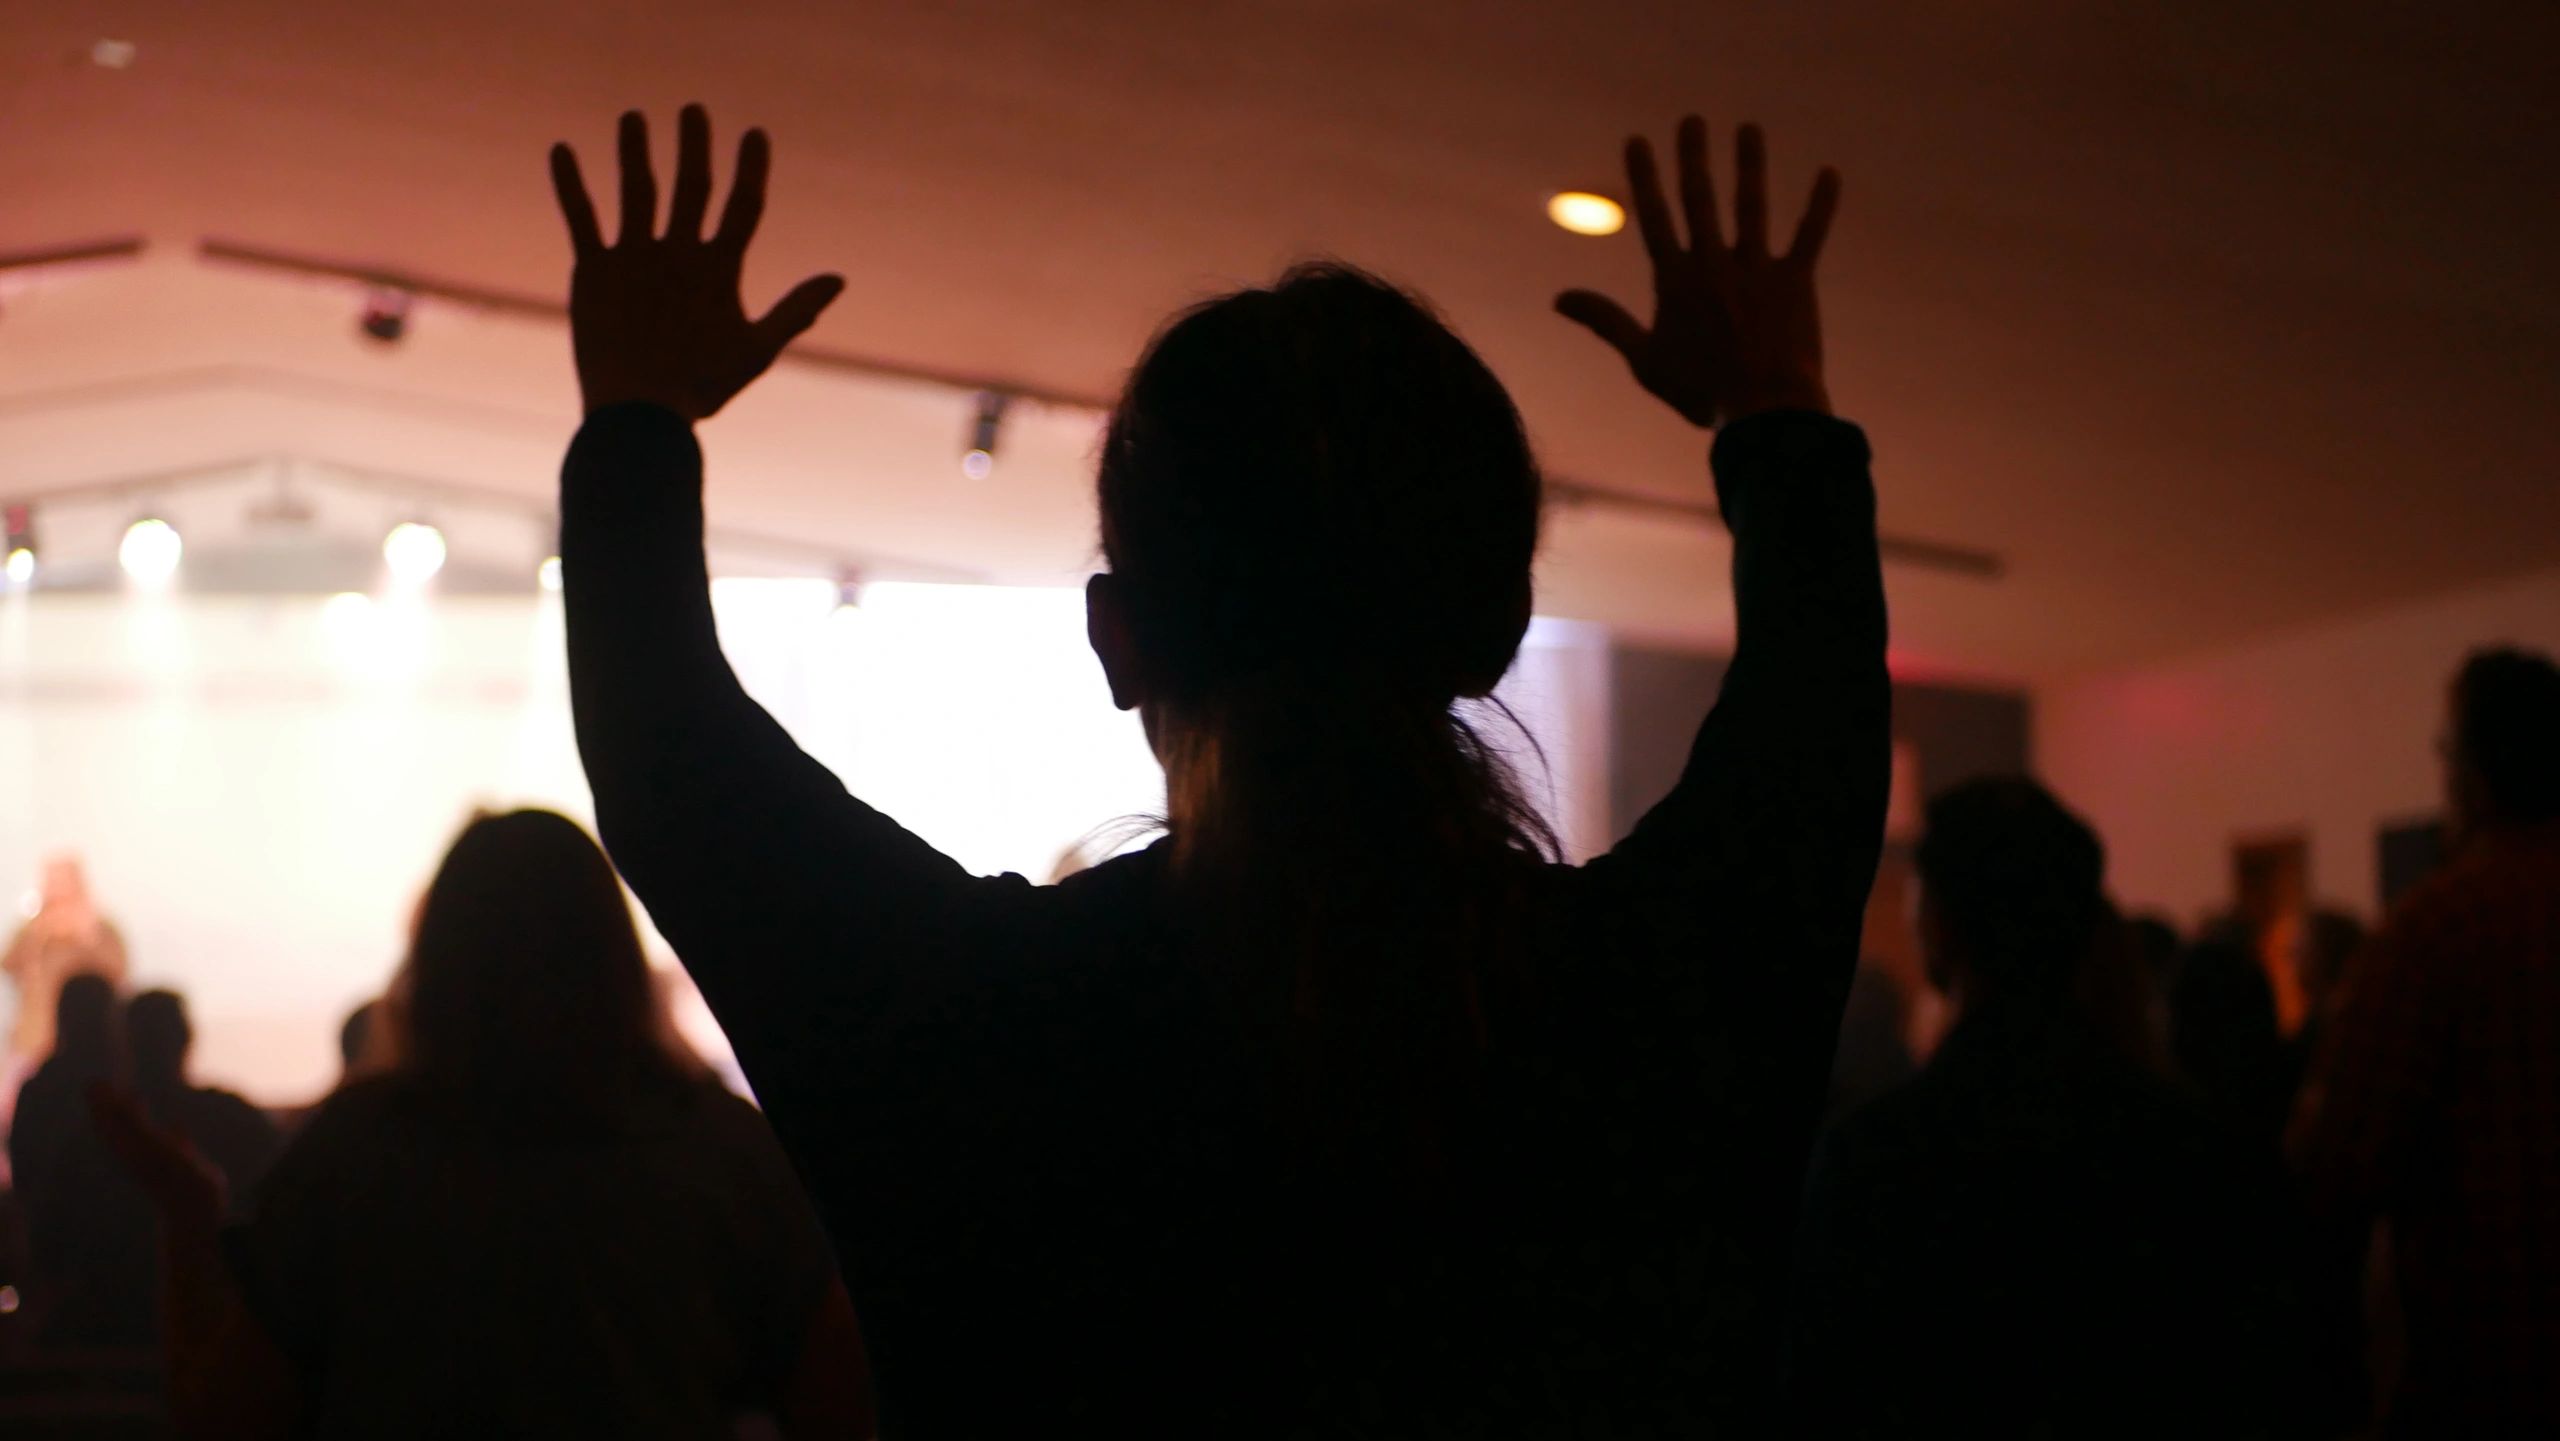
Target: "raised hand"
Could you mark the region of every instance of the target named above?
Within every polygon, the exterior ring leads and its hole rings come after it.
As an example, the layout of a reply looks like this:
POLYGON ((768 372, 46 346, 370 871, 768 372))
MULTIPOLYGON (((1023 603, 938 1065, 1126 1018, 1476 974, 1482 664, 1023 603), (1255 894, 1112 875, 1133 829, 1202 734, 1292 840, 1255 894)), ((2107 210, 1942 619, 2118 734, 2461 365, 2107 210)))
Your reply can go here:
POLYGON ((709 119, 697 104, 680 115, 677 169, 663 235, 656 230, 657 195, 646 121, 637 111, 623 114, 619 128, 620 214, 616 239, 605 243, 573 149, 563 142, 552 149, 551 172, 574 252, 570 308, 575 359, 586 411, 633 400, 659 403, 693 420, 708 418, 771 366, 785 345, 805 331, 844 288, 841 276, 823 275, 801 282, 760 318, 749 319, 738 294, 744 254, 762 215, 771 148, 763 131, 750 129, 741 140, 731 189, 716 232, 701 234, 712 190, 709 119))
POLYGON ((1773 255, 1768 243, 1766 157, 1759 127, 1745 124, 1738 133, 1733 236, 1729 244, 1723 233, 1708 167, 1706 125, 1691 115, 1678 131, 1679 190, 1688 237, 1684 246, 1663 193, 1650 143, 1640 136, 1626 142, 1626 165, 1636 218, 1654 270, 1655 311, 1649 328, 1609 297, 1587 290, 1567 290, 1554 301, 1558 312, 1590 329, 1624 356, 1640 383, 1694 424, 1709 428, 1767 409, 1829 410, 1813 271, 1837 206, 1841 183, 1835 170, 1822 169, 1786 253, 1773 255))

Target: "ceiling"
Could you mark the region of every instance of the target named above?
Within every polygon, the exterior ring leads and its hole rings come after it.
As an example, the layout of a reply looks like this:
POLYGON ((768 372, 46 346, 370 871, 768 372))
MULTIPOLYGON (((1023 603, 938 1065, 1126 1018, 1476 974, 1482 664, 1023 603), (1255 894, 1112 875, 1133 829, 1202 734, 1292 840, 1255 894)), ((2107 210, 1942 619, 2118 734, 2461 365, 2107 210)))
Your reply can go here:
MULTIPOLYGON (((1828 160, 1847 173, 1847 201, 1824 266, 1835 399, 1874 437, 1887 528, 2002 554, 1997 583, 1895 568, 1896 639, 1913 667, 2031 682, 2156 657, 2560 562, 2560 107, 2550 99, 2560 13, 2548 0, 2134 5, 1992 0, 1624 4, 1425 0, 669 4, 651 0, 409 4, 20 0, 0 23, 0 252, 139 233, 151 258, 6 297, 0 324, 0 492, 281 451, 541 493, 575 409, 561 333, 548 323, 427 305, 396 350, 358 341, 351 293, 212 268, 187 258, 207 235, 540 296, 562 293, 565 263, 541 159, 564 136, 602 173, 617 110, 705 100, 724 129, 761 122, 777 140, 776 188, 749 287, 760 298, 819 268, 851 279, 815 344, 1053 391, 1105 395, 1168 310, 1311 253, 1351 258, 1427 292, 1513 386, 1545 460, 1562 475, 1703 500, 1702 443, 1635 390, 1611 355, 1547 310, 1563 286, 1640 287, 1635 242, 1568 237, 1540 214, 1552 189, 1613 186, 1617 139, 1689 110, 1766 122, 1783 192, 1828 160), (93 62, 101 38, 136 47, 123 69, 93 62)), ((966 401, 935 389, 782 372, 711 427, 716 520, 1001 579, 1067 579, 1090 561, 1089 415, 1023 413, 989 482, 958 475, 966 401)), ((1700 527, 1585 509, 1557 517, 1540 605, 1652 639, 1711 645, 1730 633, 1721 540, 1700 527)))

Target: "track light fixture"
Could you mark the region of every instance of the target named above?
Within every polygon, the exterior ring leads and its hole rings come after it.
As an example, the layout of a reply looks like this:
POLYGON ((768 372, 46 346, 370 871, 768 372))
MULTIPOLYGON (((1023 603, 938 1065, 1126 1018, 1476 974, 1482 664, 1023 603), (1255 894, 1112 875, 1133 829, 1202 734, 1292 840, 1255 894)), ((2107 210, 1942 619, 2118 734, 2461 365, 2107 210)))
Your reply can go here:
POLYGON ((396 344, 405 337, 407 321, 414 303, 414 296, 408 291, 387 287, 376 287, 368 291, 359 319, 359 330, 367 338, 385 345, 396 344))
POLYGON ((183 553, 183 540, 176 528, 158 516, 146 514, 131 522, 118 546, 119 565, 133 581, 146 586, 155 586, 168 582, 178 569, 183 553))
POLYGON ((975 408, 968 446, 962 457, 962 471, 970 480, 982 480, 991 474, 1002 424, 1010 402, 1010 396, 998 391, 979 391, 975 398, 975 408))
POLYGON ((23 586, 32 582, 37 566, 37 543, 34 529, 32 504, 19 503, 8 505, 0 519, 5 519, 5 572, 8 583, 23 586))

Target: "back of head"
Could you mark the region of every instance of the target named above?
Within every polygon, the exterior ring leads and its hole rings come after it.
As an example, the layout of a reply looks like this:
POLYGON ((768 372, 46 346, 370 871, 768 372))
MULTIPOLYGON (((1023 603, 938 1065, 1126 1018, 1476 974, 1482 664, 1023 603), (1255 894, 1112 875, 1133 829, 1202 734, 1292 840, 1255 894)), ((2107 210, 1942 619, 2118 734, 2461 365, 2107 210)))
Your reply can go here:
POLYGON ((2547 656, 2514 648, 2478 651, 2467 659, 2454 684, 2452 744, 2460 769, 2477 792, 2476 802, 2485 812, 2476 819, 2488 823, 2530 824, 2560 817, 2560 668, 2547 656))
POLYGON ((1289 1051, 1313 1144, 1349 1153, 1382 1146, 1399 1166, 1437 1151, 1449 1114, 1491 1035, 1517 967, 1506 958, 1508 879, 1555 843, 1497 753, 1453 709, 1461 698, 1489 696, 1511 661, 1528 624, 1543 486, 1510 396, 1477 356, 1415 298, 1350 267, 1317 264, 1191 309, 1162 332, 1133 372, 1104 440, 1097 484, 1107 575, 1095 581, 1095 639, 1122 703, 1138 705, 1166 774, 1172 869, 1195 914, 1219 930, 1218 948, 1290 998, 1289 1051))
POLYGON ((96 1079, 116 1073, 122 1047, 117 1000, 113 984, 101 975, 85 971, 66 979, 57 996, 53 1057, 62 1072, 76 1079, 96 1079))
POLYGON ((1311 846, 1335 852, 1358 837, 1532 850, 1544 836, 1491 754, 1451 722, 1454 699, 1489 694, 1513 657, 1528 620, 1542 486, 1515 409, 1500 383, 1464 343, 1413 297, 1352 268, 1321 264, 1202 305, 1175 320, 1139 363, 1113 416, 1098 472, 1102 538, 1149 722, 1168 767, 1175 845, 1196 856, 1244 839, 1266 859, 1311 846))
POLYGON ((146 1094, 173 1091, 184 1085, 186 1060, 192 1039, 192 1029, 182 996, 166 989, 157 989, 134 996, 125 1007, 124 1026, 133 1064, 135 1085, 146 1094))
POLYGON ((493 1122, 612 1116, 684 1079, 686 1070, 662 1042, 652 982, 620 884, 598 845, 574 823, 553 813, 527 810, 475 819, 457 838, 427 892, 393 1013, 397 1070, 412 1082, 493 1122))
POLYGON ((1930 802, 1916 858, 1927 913, 1946 955, 1932 958, 1933 978, 1945 987, 1960 975, 1969 994, 2061 1004, 2072 999, 2109 911, 2103 892, 2104 852, 2094 832, 2041 786, 2022 777, 1976 780, 1952 789, 1930 802))

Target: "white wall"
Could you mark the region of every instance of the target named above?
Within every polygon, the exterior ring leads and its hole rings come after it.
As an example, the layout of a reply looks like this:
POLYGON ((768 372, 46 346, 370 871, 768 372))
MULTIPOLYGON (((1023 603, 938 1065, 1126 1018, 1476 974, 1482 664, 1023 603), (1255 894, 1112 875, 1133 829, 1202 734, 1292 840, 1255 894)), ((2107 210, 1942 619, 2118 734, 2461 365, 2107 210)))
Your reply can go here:
POLYGON ((2468 650, 2507 643, 2560 653, 2560 568, 2378 613, 2274 636, 2251 645, 2051 686, 2036 693, 2035 748, 2039 771, 2106 837, 2115 891, 2131 907, 2161 909, 2188 923, 2230 903, 2233 841, 2293 831, 2309 835, 2314 898, 2371 917, 2377 896, 2376 835, 2380 827, 2441 809, 2435 743, 2441 727, 2445 684, 2468 650))

